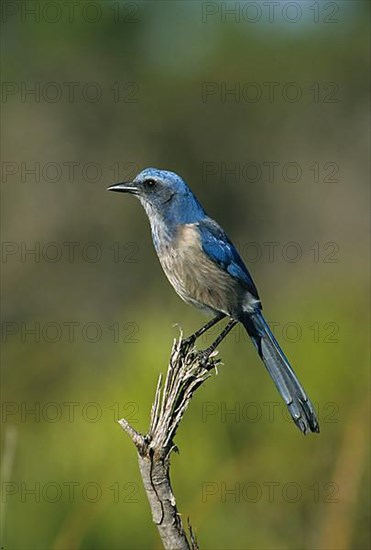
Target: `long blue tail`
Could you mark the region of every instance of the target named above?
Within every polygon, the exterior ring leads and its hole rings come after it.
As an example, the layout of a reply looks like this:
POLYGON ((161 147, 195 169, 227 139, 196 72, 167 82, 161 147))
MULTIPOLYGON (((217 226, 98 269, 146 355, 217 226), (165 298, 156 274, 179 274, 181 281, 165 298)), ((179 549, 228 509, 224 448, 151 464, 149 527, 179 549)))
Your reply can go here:
POLYGON ((260 311, 257 310, 253 313, 245 313, 242 322, 245 328, 252 340, 264 364, 286 404, 295 423, 304 434, 310 431, 319 433, 319 426, 315 411, 312 404, 306 394, 294 372, 260 311))

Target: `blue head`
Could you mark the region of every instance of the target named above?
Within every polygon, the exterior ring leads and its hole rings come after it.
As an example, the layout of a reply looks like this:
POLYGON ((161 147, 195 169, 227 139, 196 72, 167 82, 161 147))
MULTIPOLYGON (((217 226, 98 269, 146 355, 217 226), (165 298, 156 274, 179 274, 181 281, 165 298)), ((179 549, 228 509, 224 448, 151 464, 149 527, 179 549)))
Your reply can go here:
POLYGON ((186 183, 180 176, 173 172, 151 168, 147 168, 139 173, 132 182, 119 183, 108 188, 108 190, 120 192, 130 193, 138 197, 146 212, 150 220, 152 228, 154 224, 165 223, 170 229, 178 224, 193 223, 198 221, 204 217, 205 213, 202 207, 186 183))

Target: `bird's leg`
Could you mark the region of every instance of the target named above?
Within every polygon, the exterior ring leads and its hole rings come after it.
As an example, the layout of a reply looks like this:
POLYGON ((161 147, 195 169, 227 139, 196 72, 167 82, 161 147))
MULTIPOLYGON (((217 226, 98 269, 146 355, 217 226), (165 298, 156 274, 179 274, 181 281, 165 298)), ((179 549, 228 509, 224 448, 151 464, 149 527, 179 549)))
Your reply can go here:
POLYGON ((225 314, 221 313, 220 313, 203 326, 193 334, 186 339, 186 341, 193 343, 202 335, 225 317, 225 314))
POLYGON ((210 355, 217 347, 227 335, 234 327, 237 323, 238 321, 234 319, 231 319, 227 325, 225 327, 221 333, 210 346, 201 352, 203 356, 204 359, 207 359, 210 355))

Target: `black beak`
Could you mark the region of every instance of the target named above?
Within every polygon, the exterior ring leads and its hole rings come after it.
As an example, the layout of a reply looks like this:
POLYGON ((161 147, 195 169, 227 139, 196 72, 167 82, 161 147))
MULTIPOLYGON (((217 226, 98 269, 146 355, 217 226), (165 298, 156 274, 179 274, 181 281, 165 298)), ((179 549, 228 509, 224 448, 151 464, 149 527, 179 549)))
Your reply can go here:
POLYGON ((127 193, 136 194, 138 194, 139 190, 139 188, 132 182, 120 182, 122 183, 115 184, 107 188, 107 190, 111 191, 127 193))

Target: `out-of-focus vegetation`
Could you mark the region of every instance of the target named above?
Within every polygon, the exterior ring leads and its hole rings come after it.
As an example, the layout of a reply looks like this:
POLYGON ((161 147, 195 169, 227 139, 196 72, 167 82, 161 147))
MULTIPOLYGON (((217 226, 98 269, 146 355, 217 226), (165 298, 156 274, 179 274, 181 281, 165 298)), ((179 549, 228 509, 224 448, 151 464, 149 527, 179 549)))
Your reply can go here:
POLYGON ((185 522, 189 515, 203 548, 368 549, 369 320, 368 315, 368 80, 369 4, 356 1, 279 3, 270 22, 266 3, 226 3, 237 13, 226 14, 220 2, 109 2, 72 2, 3 2, 3 148, 2 181, 3 258, 2 451, 3 462, 2 547, 12 549, 143 549, 160 547, 139 476, 134 448, 114 420, 123 415, 145 432, 158 373, 165 369, 177 322, 188 335, 206 320, 177 297, 164 277, 154 253, 145 215, 133 198, 104 192, 107 186, 151 165, 176 171, 186 178, 210 214, 220 222, 238 245, 258 285, 267 317, 275 323, 275 332, 318 410, 322 433, 304 438, 284 414, 283 404, 246 337, 237 329, 219 349, 225 366, 199 392, 186 415, 176 440, 182 454, 172 456, 173 487, 185 522))

